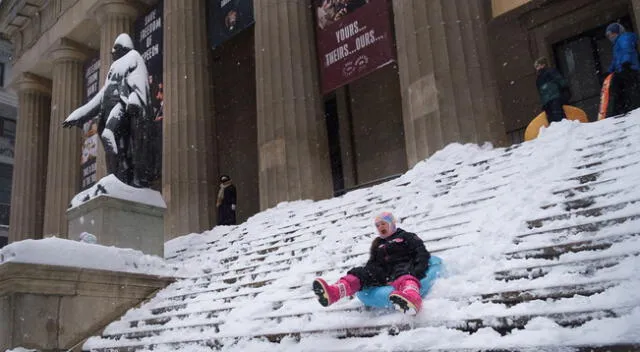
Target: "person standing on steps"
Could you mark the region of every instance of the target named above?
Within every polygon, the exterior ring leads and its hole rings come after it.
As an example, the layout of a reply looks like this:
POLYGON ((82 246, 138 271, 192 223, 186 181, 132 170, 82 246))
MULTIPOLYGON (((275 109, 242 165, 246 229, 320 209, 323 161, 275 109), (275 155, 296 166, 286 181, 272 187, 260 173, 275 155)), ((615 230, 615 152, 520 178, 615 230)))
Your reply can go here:
POLYGON ((216 205, 218 209, 217 225, 236 225, 236 204, 237 199, 236 188, 228 175, 222 175, 220 178, 220 187, 218 192, 216 205))
POLYGON ((547 57, 541 57, 534 62, 534 66, 537 75, 536 82, 536 86, 540 97, 542 108, 546 113, 548 122, 558 122, 567 118, 562 106, 568 103, 569 88, 566 80, 557 69, 550 67, 547 57))
POLYGON ((613 73, 610 83, 609 92, 608 110, 605 116, 612 116, 624 114, 639 107, 640 107, 640 79, 639 75, 640 69, 640 62, 638 54, 637 42, 638 38, 636 34, 626 31, 624 27, 618 23, 611 23, 606 30, 606 36, 612 43, 613 47, 612 60, 608 69, 609 74, 613 73))
POLYGON ((352 296, 364 287, 392 285, 395 289, 390 294, 389 299, 397 310, 411 314, 416 314, 420 311, 422 304, 422 298, 420 294, 420 279, 424 278, 429 265, 430 253, 425 247, 423 241, 415 234, 396 227, 396 220, 392 213, 384 212, 375 217, 374 223, 378 233, 371 246, 369 259, 365 266, 352 268, 347 274, 331 286, 324 279, 318 278, 314 280, 312 288, 320 304, 326 307, 345 297, 352 296))

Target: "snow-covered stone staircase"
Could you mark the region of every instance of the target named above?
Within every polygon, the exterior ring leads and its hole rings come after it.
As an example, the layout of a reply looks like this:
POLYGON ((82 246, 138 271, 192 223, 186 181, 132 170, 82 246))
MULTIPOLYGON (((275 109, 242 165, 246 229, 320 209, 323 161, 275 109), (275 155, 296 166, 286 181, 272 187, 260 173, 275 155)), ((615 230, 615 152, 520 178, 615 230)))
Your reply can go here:
POLYGON ((581 350, 621 350, 640 349, 640 114, 583 125, 565 121, 543 132, 537 140, 503 149, 465 145, 450 145, 396 180, 320 202, 301 201, 284 204, 256 215, 243 224, 179 238, 167 244, 167 260, 193 267, 198 274, 174 283, 139 308, 133 309, 85 344, 84 350, 101 351, 198 351, 221 350, 253 351, 390 350, 414 351, 437 350, 553 350, 559 346, 581 350), (342 301, 328 308, 320 307, 311 291, 311 280, 320 275, 332 282, 353 266, 365 264, 374 232, 373 217, 382 210, 392 210, 401 221, 400 228, 419 234, 432 254, 442 258, 447 269, 425 300, 422 313, 410 318, 395 312, 365 308, 357 299, 342 301))

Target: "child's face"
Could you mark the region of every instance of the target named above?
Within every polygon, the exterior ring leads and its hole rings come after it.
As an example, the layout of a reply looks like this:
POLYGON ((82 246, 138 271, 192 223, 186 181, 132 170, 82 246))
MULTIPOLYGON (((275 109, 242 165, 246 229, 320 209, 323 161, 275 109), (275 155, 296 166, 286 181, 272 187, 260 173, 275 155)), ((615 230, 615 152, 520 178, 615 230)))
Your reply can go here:
POLYGON ((390 224, 384 221, 378 221, 374 223, 380 235, 386 236, 390 234, 390 224))

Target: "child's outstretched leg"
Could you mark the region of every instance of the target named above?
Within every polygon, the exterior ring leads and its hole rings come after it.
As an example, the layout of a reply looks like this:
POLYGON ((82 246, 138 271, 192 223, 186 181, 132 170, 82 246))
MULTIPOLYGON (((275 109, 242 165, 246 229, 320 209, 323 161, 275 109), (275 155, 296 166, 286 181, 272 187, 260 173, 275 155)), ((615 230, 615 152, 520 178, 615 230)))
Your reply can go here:
POLYGON ((349 274, 339 279, 334 285, 328 285, 326 281, 321 278, 315 279, 313 283, 313 290, 317 297, 320 304, 325 307, 330 305, 345 297, 354 295, 360 288, 360 280, 354 275, 349 274))
POLYGON ((420 283, 418 279, 411 275, 404 275, 397 278, 391 285, 396 289, 390 294, 389 298, 396 309, 405 313, 413 315, 417 314, 420 310, 422 305, 422 298, 420 294, 420 283))

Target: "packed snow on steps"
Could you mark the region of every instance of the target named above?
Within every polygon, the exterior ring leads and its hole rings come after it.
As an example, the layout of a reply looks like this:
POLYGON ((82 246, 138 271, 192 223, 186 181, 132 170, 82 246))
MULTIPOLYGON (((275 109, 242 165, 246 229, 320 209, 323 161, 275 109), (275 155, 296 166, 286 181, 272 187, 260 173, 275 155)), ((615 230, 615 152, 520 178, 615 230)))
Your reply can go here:
POLYGON ((507 149, 484 146, 451 144, 395 180, 328 200, 287 202, 258 214, 239 226, 218 227, 208 232, 181 237, 166 243, 167 258, 199 272, 193 278, 177 281, 140 308, 133 309, 105 329, 102 337, 89 338, 84 350, 133 346, 137 350, 172 351, 211 350, 205 344, 227 350, 273 350, 273 342, 255 337, 282 334, 277 351, 475 349, 524 347, 640 344, 640 281, 638 277, 640 241, 637 235, 640 222, 632 217, 640 214, 640 112, 628 116, 584 125, 564 120, 542 131, 538 139, 507 149), (350 267, 363 264, 375 230, 371 219, 380 210, 390 210, 403 220, 399 226, 421 236, 428 248, 444 260, 448 273, 437 281, 417 317, 409 318, 400 314, 363 310, 358 300, 344 300, 329 308, 320 307, 311 293, 310 282, 319 273, 329 280, 337 279, 350 267), (492 302, 481 297, 490 293, 527 290, 546 290, 571 284, 598 285, 596 294, 527 301, 514 305, 492 302), (582 185, 578 177, 592 173, 599 170, 598 184, 580 194, 580 198, 603 196, 592 207, 625 203, 631 206, 585 215, 566 208, 566 190, 582 185), (621 240, 599 251, 570 251, 553 259, 532 257, 521 253, 569 241, 578 242, 615 236, 621 240), (411 327, 392 336, 388 334, 337 340, 335 332, 341 329, 406 325, 411 327), (578 326, 564 326, 552 317, 555 313, 568 315, 589 312, 613 311, 617 314, 588 316, 589 320, 578 326), (488 321, 530 316, 523 327, 502 335, 487 325, 488 321), (585 223, 623 217, 631 220, 604 226, 601 230, 566 233, 561 229, 585 223), (545 275, 506 280, 495 273, 514 273, 534 267, 545 275), (480 318, 486 323, 471 334, 453 325, 480 318), (272 246, 286 236, 299 236, 281 248, 272 246), (598 263, 615 257, 612 265, 571 263, 598 263), (146 323, 144 319, 164 319, 162 324, 146 323), (246 286, 257 281, 269 282, 259 287, 246 286), (233 341, 216 346, 212 340, 233 341), (162 310, 180 304, 179 311, 162 310), (125 334, 152 332, 129 338, 125 334), (610 286, 598 283, 619 282, 610 286))
MULTIPOLYGON (((585 220, 578 216, 557 220, 552 216, 569 213, 560 205, 564 198, 557 191, 581 185, 575 178, 586 173, 582 165, 601 162, 601 170, 608 172, 603 178, 616 178, 620 181, 593 190, 593 194, 621 188, 626 191, 605 198, 601 204, 640 199, 638 174, 640 167, 639 119, 637 113, 622 120, 610 120, 584 125, 564 120, 543 131, 538 139, 509 150, 481 146, 453 144, 416 166, 399 179, 340 197, 319 202, 303 201, 284 203, 258 214, 239 226, 215 229, 203 234, 185 236, 167 243, 168 258, 201 267, 206 273, 199 279, 175 283, 143 307, 131 311, 104 331, 106 335, 155 329, 154 334, 131 341, 127 339, 91 338, 85 348, 153 345, 153 351, 182 349, 192 351, 200 349, 197 344, 232 336, 234 343, 217 347, 232 350, 265 350, 274 348, 271 342, 250 336, 285 334, 277 350, 412 350, 466 348, 508 348, 513 346, 598 345, 640 342, 640 283, 638 279, 640 240, 634 236, 603 251, 567 253, 552 261, 527 257, 511 259, 506 253, 552 244, 567 236, 562 234, 539 236, 534 231, 566 227, 585 220), (448 275, 436 283, 419 316, 409 319, 401 315, 358 310, 362 304, 356 300, 343 301, 327 309, 316 303, 308 285, 318 271, 330 280, 336 279, 351 266, 363 264, 373 232, 372 215, 383 209, 392 211, 403 220, 400 226, 421 235, 430 250, 449 249, 439 253, 447 265, 448 275), (538 289, 573 284, 590 284, 618 279, 623 283, 589 296, 576 296, 554 300, 534 300, 511 306, 479 299, 485 293, 538 289), (266 254, 263 262, 253 262, 263 243, 277 240, 286 233, 306 235, 304 245, 314 250, 274 276, 269 265, 291 247, 266 254), (495 319, 534 315, 521 330, 514 330, 503 336, 490 327, 483 327, 471 334, 451 327, 451 323, 479 318, 495 319), (246 282, 274 279, 255 296, 239 296, 254 289, 241 286, 242 282, 224 284, 211 276, 216 273, 231 273, 234 269, 247 267, 252 262, 258 275, 246 282), (353 327, 395 325, 410 324, 414 328, 392 336, 381 334, 372 337, 337 340, 332 332, 353 327), (568 314, 608 309, 621 311, 616 317, 597 316, 577 327, 563 326, 547 316, 556 313, 568 314), (549 272, 541 278, 505 281, 496 279, 494 273, 547 264, 549 272), (587 275, 567 264, 586 259, 617 257, 621 258, 614 265, 595 269, 587 275), (163 330, 143 324, 131 328, 130 321, 182 314, 162 326, 163 330), (174 313, 153 314, 152 309, 179 303, 187 307, 174 313), (226 302, 210 291, 226 286, 234 293, 219 293, 236 299, 226 302), (530 228, 526 220, 552 217, 542 228, 530 228), (460 224, 455 229, 463 235, 447 237, 449 224, 460 224), (205 313, 229 307, 228 312, 209 317, 205 313), (631 165, 621 170, 615 165, 631 165), (447 217, 454 212, 460 212, 459 216, 447 217)), ((596 235, 603 237, 614 234, 631 234, 639 228, 636 220, 607 227, 596 235)), ((636 202, 631 208, 609 216, 640 213, 636 202)), ((574 242, 593 235, 585 233, 573 237, 574 242)))

